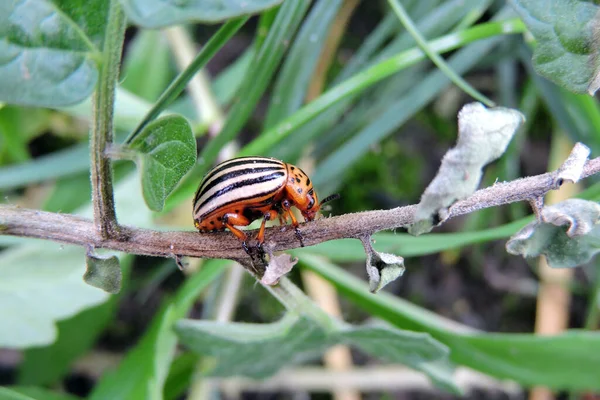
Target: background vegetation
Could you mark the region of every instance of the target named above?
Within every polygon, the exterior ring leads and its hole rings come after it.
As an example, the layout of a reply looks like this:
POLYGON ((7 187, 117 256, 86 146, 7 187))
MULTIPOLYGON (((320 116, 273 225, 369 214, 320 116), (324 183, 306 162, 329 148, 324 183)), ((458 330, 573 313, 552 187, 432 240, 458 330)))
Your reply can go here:
MULTIPOLYGON (((194 0, 179 8, 155 0, 37 0, 24 2, 10 1, 0 4, 0 130, 0 190, 4 204, 91 217, 90 151, 95 139, 115 129, 115 144, 106 148, 113 161, 115 202, 121 224, 165 230, 193 229, 190 200, 202 176, 215 161, 239 154, 271 155, 300 166, 309 173, 321 197, 338 191, 343 199, 332 204, 331 215, 414 204, 437 171, 441 157, 456 142, 458 109, 473 99, 518 109, 528 118, 501 159, 487 168, 482 186, 556 169, 568 154, 573 141, 585 142, 595 155, 600 145, 600 107, 592 94, 596 67, 595 4, 587 1, 469 1, 247 0, 242 7, 209 8, 209 1, 194 0), (427 51, 443 53, 447 63, 433 62, 418 47, 414 36, 428 39, 427 51), (128 22, 121 59, 125 15, 128 22), (112 114, 112 90, 117 98, 112 114)), ((445 224, 433 234, 414 237, 400 231, 375 234, 375 249, 406 256, 407 272, 380 294, 370 294, 364 278, 364 251, 358 240, 338 240, 292 252, 300 261, 289 277, 314 299, 314 303, 287 280, 282 293, 264 289, 229 260, 189 260, 182 274, 173 260, 118 254, 122 278, 120 293, 110 295, 83 282, 86 254, 88 267, 109 268, 103 251, 0 235, 0 376, 0 398, 17 399, 168 399, 231 396, 289 397, 294 393, 332 392, 334 397, 356 398, 360 393, 411 399, 426 395, 521 398, 533 387, 543 386, 574 397, 600 390, 598 317, 600 285, 597 261, 565 274, 505 253, 504 241, 531 220, 529 206, 520 203, 481 211, 445 224), (269 392, 248 381, 214 379, 235 376, 266 378, 281 370, 269 392), (319 361, 329 346, 342 343, 348 348, 319 361), (350 368, 349 354, 357 374, 335 372, 350 368), (544 294, 559 303, 545 308, 544 294), (382 380, 361 381, 371 371, 382 380), (534 336, 533 331, 557 333, 553 336, 534 336), (410 366, 386 371, 381 365, 410 366), (315 374, 299 363, 321 368, 315 374), (492 382, 471 372, 491 375, 492 382), (507 378, 518 386, 497 383, 507 378), (550 329, 542 326, 550 314, 550 329)), ((593 177, 581 196, 597 201, 600 193, 593 177)), ((548 201, 576 195, 584 187, 577 187, 548 201)))

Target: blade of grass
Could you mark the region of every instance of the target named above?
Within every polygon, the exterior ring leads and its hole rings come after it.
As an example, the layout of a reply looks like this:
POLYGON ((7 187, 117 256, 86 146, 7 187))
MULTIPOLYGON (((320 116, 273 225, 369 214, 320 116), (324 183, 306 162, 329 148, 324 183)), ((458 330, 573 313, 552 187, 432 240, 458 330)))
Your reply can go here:
MULTIPOLYGON (((325 158, 338 148, 361 129, 370 124, 384 113, 398 98, 398 93, 411 93, 415 84, 422 81, 427 75, 427 64, 423 62, 403 70, 401 74, 391 77, 374 87, 370 93, 363 96, 351 110, 345 114, 341 120, 332 125, 327 134, 314 135, 318 140, 318 145, 314 146, 313 153, 314 158, 318 160, 325 158)), ((298 148, 302 142, 296 142, 298 136, 294 134, 280 146, 294 147, 298 148)), ((301 139, 305 141, 309 138, 301 139)))
MULTIPOLYGON (((451 233, 432 233, 420 236, 415 236, 404 233, 393 234, 389 233, 381 233, 373 236, 374 246, 378 251, 389 253, 399 254, 404 257, 415 257, 437 253, 447 250, 462 248, 471 245, 510 237, 528 223, 532 221, 533 217, 529 216, 504 225, 483 230, 451 233)), ((335 262, 342 262, 361 261, 365 259, 364 249, 360 241, 353 239, 338 240, 326 242, 303 250, 295 250, 294 253, 299 256, 308 253, 323 255, 335 262)))
MULTIPOLYGON (((412 48, 386 60, 382 61, 371 67, 354 75, 350 78, 328 90, 314 101, 304 106, 299 110, 264 133, 241 150, 238 156, 265 154, 276 144, 283 140, 293 131, 325 111, 330 107, 347 98, 368 88, 386 78, 405 68, 427 58, 422 51, 416 48, 412 48)), ((453 50, 471 42, 506 34, 522 33, 525 29, 524 24, 518 18, 502 21, 482 24, 461 32, 449 34, 430 42, 430 46, 439 53, 453 50)), ((167 211, 192 195, 204 173, 207 161, 215 158, 217 154, 211 153, 210 159, 200 159, 200 164, 185 178, 183 182, 171 195, 166 207, 167 211)), ((209 151, 210 146, 206 146, 205 151, 209 151)))
MULTIPOLYGON (((339 182, 335 178, 344 172, 346 168, 369 150, 370 146, 396 131, 399 127, 429 102, 450 83, 446 76, 439 71, 434 71, 425 79, 420 82, 406 95, 401 97, 393 104, 376 120, 367 126, 331 154, 319 164, 313 182, 322 190, 326 183, 326 191, 336 190, 333 184, 339 182)), ((479 61, 482 54, 490 51, 500 38, 493 38, 483 42, 473 44, 458 51, 451 59, 450 64, 458 71, 465 71, 471 68, 479 61)))
POLYGON ((511 379, 526 385, 542 384, 555 388, 599 388, 600 384, 593 373, 580 373, 582 362, 591 371, 595 370, 593 366, 598 362, 597 353, 588 351, 590 347, 596 348, 600 342, 600 335, 596 333, 574 331, 556 336, 542 337, 530 334, 514 334, 480 333, 470 328, 440 316, 397 297, 381 292, 375 296, 370 293, 366 284, 321 257, 306 255, 301 258, 300 264, 319 274, 332 283, 349 300, 372 315, 377 316, 400 328, 429 333, 436 339, 451 348, 451 360, 502 379, 511 379))
POLYGON ((492 0, 484 0, 480 1, 473 5, 468 13, 460 22, 453 31, 459 31, 467 28, 471 26, 483 16, 492 3, 492 0))
POLYGON ((218 102, 223 107, 233 101, 235 95, 241 86, 243 82, 255 53, 252 48, 249 48, 233 63, 218 74, 212 81, 212 89, 218 102))
POLYGON ((210 60, 221 48, 246 22, 250 18, 245 17, 229 21, 222 26, 200 51, 194 60, 185 70, 181 72, 162 94, 158 100, 138 125, 125 140, 124 143, 129 144, 139 134, 146 124, 154 119, 179 96, 196 72, 205 66, 210 60))
POLYGON ((479 92, 455 72, 429 45, 426 40, 421 34, 414 24, 412 20, 398 0, 388 0, 388 3, 399 19, 405 28, 411 35, 417 43, 419 47, 444 74, 461 89, 474 98, 490 107, 494 106, 495 103, 479 92))
POLYGON ((307 90, 325 43, 325 39, 343 0, 320 0, 313 6, 303 24, 283 64, 281 71, 278 75, 273 91, 264 124, 265 129, 272 127, 275 123, 295 112, 302 104, 305 98, 307 90))
MULTIPOLYGON (((330 89, 314 101, 308 104, 286 119, 264 133, 258 138, 242 149, 239 155, 261 154, 283 139, 295 129, 302 125, 334 104, 353 94, 360 92, 387 77, 426 58, 421 50, 413 48, 379 63, 359 73, 330 89)), ((461 32, 449 34, 430 42, 430 47, 436 52, 445 52, 457 49, 471 42, 506 34, 522 33, 525 27, 519 19, 512 19, 506 21, 485 23, 461 32)))
POLYGON ((275 71, 287 49, 287 45, 291 40, 310 5, 310 1, 292 1, 283 3, 263 44, 258 52, 249 72, 251 79, 247 78, 236 97, 237 98, 219 135, 213 138, 202 150, 199 159, 200 169, 196 169, 194 176, 202 176, 205 170, 210 167, 215 160, 223 146, 234 138, 250 117, 257 103, 269 84, 275 71))
MULTIPOLYGON (((362 111, 369 112, 369 116, 363 115, 359 110, 354 109, 350 112, 350 106, 360 94, 353 95, 337 104, 295 131, 282 143, 271 152, 278 158, 294 162, 298 154, 315 138, 319 137, 319 144, 313 148, 326 154, 332 150, 323 140, 335 142, 343 138, 335 138, 332 129, 344 137, 351 136, 359 126, 363 125, 382 112, 390 102, 396 99, 398 93, 403 93, 405 87, 419 81, 408 76, 405 83, 394 77, 390 77, 372 87, 370 91, 376 92, 375 98, 378 103, 385 101, 379 94, 382 90, 393 93, 392 100, 386 100, 388 103, 375 104, 363 95, 361 101, 364 106, 362 111), (340 122, 345 126, 343 132, 340 122), (358 125, 350 125, 354 121, 358 125)), ((395 26, 399 28, 394 14, 388 16, 359 49, 357 53, 334 80, 335 85, 367 66, 371 66, 402 51, 407 49, 414 45, 414 39, 405 31, 400 32, 392 41, 379 51, 375 53, 383 44, 384 35, 391 35, 395 26)), ((444 2, 432 10, 428 2, 426 11, 419 7, 415 7, 410 14, 415 18, 420 18, 417 25, 421 32, 428 37, 436 37, 446 33, 470 10, 479 4, 479 0, 452 0, 444 2)), ((408 74, 406 69, 402 75, 408 74)), ((420 1, 417 5, 425 4, 420 1)))
MULTIPOLYGON (((0 190, 8 190, 29 185, 31 184, 64 177, 68 177, 84 171, 88 171, 90 166, 89 145, 87 142, 74 145, 68 148, 35 158, 29 162, 11 165, 0 168, 0 190)), ((117 140, 123 137, 123 135, 117 135, 117 140)))

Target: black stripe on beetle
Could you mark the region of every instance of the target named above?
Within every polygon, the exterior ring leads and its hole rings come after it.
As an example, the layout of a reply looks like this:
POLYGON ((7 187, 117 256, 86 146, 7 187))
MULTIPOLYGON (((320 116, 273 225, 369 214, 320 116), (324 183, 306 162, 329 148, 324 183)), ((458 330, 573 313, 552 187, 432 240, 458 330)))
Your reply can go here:
POLYGON ((262 167, 260 168, 248 168, 240 170, 236 170, 229 172, 225 172, 221 175, 212 180, 209 184, 204 187, 197 197, 197 201, 199 199, 212 188, 217 185, 225 182, 234 178, 244 175, 255 173, 265 172, 272 171, 279 171, 284 172, 285 170, 280 167, 262 167))
MULTIPOLYGON (((195 208, 199 211, 205 205, 212 200, 221 196, 233 190, 269 181, 283 177, 286 173, 282 172, 276 172, 269 175, 267 175, 234 183, 226 187, 221 189, 210 196, 195 208)), ((261 193, 255 193, 250 196, 241 198, 217 205, 201 215, 201 218, 209 214, 215 210, 223 207, 229 204, 238 202, 254 198, 260 198, 272 193, 274 193, 280 190, 280 187, 261 193)))
POLYGON ((203 190, 203 186, 212 178, 220 172, 226 169, 242 165, 247 164, 251 165, 257 162, 265 164, 271 164, 278 165, 282 167, 284 166, 284 163, 280 161, 266 158, 258 157, 243 157, 223 162, 215 167, 214 169, 210 170, 204 178, 196 194, 194 201, 196 201, 200 197, 199 194, 203 190))
MULTIPOLYGON (((208 189, 203 190, 196 200, 194 208, 194 213, 199 213, 202 208, 211 201, 233 190, 245 187, 248 187, 251 192, 252 188, 252 185, 258 184, 276 179, 285 175, 285 170, 277 169, 276 167, 275 172, 269 171, 258 172, 256 173, 252 172, 229 178, 220 182, 221 187, 217 190, 216 188, 212 190, 208 189)), ((281 189, 281 185, 277 185, 277 189, 281 189)), ((221 180, 218 176, 215 180, 221 180)))
MULTIPOLYGON (((262 193, 254 194, 250 196, 244 197, 221 204, 205 213, 199 217, 200 220, 216 210, 220 208, 225 208, 230 205, 240 201, 246 201, 255 198, 260 198, 274 192, 272 191, 268 191, 262 193)), ((273 196, 264 200, 258 204, 264 205, 268 205, 272 203, 273 197, 273 196)), ((225 222, 225 220, 222 221, 225 222)))

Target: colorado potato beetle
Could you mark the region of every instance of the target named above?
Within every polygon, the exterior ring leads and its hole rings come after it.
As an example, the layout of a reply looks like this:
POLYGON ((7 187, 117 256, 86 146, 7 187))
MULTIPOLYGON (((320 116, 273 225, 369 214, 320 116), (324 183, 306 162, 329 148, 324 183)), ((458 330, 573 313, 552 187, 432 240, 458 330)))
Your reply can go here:
POLYGON ((263 218, 257 237, 259 248, 264 241, 265 223, 278 217, 281 224, 286 223, 289 216, 303 247, 302 237, 298 229, 299 224, 291 209, 293 206, 298 209, 306 221, 313 221, 323 203, 338 197, 337 195, 331 196, 323 202, 319 202, 310 179, 300 168, 276 159, 256 156, 235 158, 218 164, 207 173, 200 184, 194 199, 193 215, 195 227, 202 232, 229 230, 242 241, 243 248, 248 252, 246 242, 248 238, 247 234, 235 226, 246 226, 255 220, 263 218))

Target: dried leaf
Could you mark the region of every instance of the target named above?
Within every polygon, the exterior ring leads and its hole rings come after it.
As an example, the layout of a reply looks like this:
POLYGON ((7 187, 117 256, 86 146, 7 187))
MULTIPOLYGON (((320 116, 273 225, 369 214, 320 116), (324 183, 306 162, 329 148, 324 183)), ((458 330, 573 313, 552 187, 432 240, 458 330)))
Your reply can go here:
POLYGON ((588 159, 590 153, 590 149, 582 143, 576 143, 567 159, 561 166, 558 171, 556 180, 559 186, 565 181, 570 181, 574 183, 578 182, 582 175, 585 164, 588 159))
POLYGON ((458 114, 459 132, 457 146, 449 150, 444 157, 437 175, 425 191, 418 206, 414 223, 408 229, 411 234, 416 235, 428 232, 432 229, 436 220, 443 222, 447 215, 447 209, 456 201, 467 197, 473 193, 478 187, 482 174, 483 167, 501 156, 518 128, 524 120, 523 114, 515 110, 501 107, 488 109, 480 103, 471 103, 464 106, 458 114))
POLYGON ((284 253, 276 256, 271 254, 270 257, 269 262, 263 275, 260 280, 261 283, 267 285, 274 285, 278 283, 281 277, 285 275, 292 270, 298 261, 298 258, 293 258, 288 254, 284 253))
POLYGON ((529 224, 512 237, 506 244, 506 248, 509 253, 526 257, 536 257, 543 254, 551 267, 559 268, 574 267, 587 262, 600 250, 600 205, 595 202, 578 199, 570 199, 555 205, 544 207, 541 212, 539 221, 529 224))
POLYGON ((391 282, 402 276, 405 270, 403 257, 397 256, 393 254, 377 252, 372 246, 370 237, 361 238, 367 257, 366 269, 369 277, 369 285, 371 293, 376 293, 391 282))

